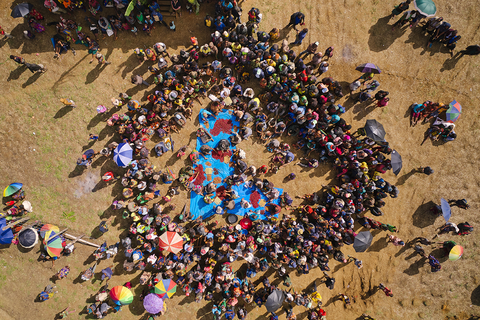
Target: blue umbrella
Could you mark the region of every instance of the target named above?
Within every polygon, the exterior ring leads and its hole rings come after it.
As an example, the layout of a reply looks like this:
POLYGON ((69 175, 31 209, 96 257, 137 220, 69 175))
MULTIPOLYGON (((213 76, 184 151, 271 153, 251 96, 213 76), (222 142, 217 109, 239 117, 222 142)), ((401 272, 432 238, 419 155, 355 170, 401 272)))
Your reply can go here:
POLYGON ((0 219, 0 244, 9 244, 12 242, 13 238, 13 233, 11 229, 9 228, 5 228, 6 226, 6 219, 4 218, 2 219, 0 219))
POLYGON ((443 216, 446 222, 448 222, 451 216, 451 208, 447 201, 445 199, 441 198, 441 207, 443 216))
POLYGON ((121 167, 125 167, 129 164, 132 159, 133 155, 133 151, 129 144, 125 143, 121 143, 115 148, 114 152, 114 156, 113 158, 116 164, 121 167))

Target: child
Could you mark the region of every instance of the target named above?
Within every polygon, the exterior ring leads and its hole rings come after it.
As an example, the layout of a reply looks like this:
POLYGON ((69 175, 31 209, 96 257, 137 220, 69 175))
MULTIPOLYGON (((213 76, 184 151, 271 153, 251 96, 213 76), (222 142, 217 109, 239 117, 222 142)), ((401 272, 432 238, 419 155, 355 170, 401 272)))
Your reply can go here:
POLYGON ((77 107, 76 106, 75 102, 74 101, 70 99, 66 99, 63 98, 59 100, 65 105, 63 106, 69 106, 73 108, 77 107))
POLYGON ((176 31, 176 27, 173 20, 171 21, 169 26, 170 30, 175 31, 176 31))
POLYGON ((334 47, 332 46, 327 48, 324 56, 328 59, 327 60, 333 56, 333 53, 334 47))

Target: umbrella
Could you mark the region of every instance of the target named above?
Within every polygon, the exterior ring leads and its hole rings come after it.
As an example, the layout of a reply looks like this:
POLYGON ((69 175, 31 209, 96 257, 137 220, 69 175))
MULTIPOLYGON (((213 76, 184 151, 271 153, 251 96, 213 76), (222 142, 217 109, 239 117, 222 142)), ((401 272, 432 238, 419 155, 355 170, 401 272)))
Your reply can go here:
POLYGON ((145 297, 143 301, 143 305, 146 311, 151 314, 157 314, 159 313, 163 310, 164 300, 157 295, 158 294, 150 293, 145 297))
POLYGON ((41 227, 40 231, 40 235, 42 238, 46 238, 45 237, 46 232, 51 231, 53 231, 57 233, 60 231, 58 227, 59 226, 57 226, 50 224, 45 224, 41 227))
POLYGON ((5 228, 7 223, 5 218, 1 218, 3 219, 0 219, 0 244, 9 244, 12 242, 13 238, 13 233, 11 229, 12 228, 5 228))
POLYGON ((414 0, 414 5, 417 11, 424 16, 428 17, 433 16, 435 15, 437 10, 435 4, 432 0, 414 0))
POLYGON ((48 254, 52 257, 59 257, 65 245, 65 243, 63 239, 54 231, 49 230, 45 234, 45 239, 43 242, 46 250, 48 254))
POLYGON ((31 248, 34 246, 38 243, 38 234, 36 230, 32 228, 28 228, 26 229, 22 229, 19 234, 18 236, 19 244, 23 247, 29 249, 27 248, 31 248))
POLYGON ((449 204, 445 199, 441 198, 441 204, 442 214, 446 222, 448 222, 451 216, 451 208, 449 204))
POLYGON ((364 252, 371 245, 373 237, 371 233, 368 231, 364 231, 359 233, 357 233, 359 234, 355 237, 353 246, 356 252, 364 252))
POLYGON ((402 158, 400 154, 395 150, 393 150, 391 156, 391 162, 393 173, 397 176, 402 168, 402 158))
POLYGON ((8 197, 14 194, 20 190, 22 188, 23 184, 21 183, 13 183, 11 184, 5 188, 3 193, 3 197, 8 197))
POLYGON ((285 298, 284 294, 281 290, 277 289, 274 291, 269 295, 265 304, 266 308, 268 312, 273 312, 277 310, 281 307, 283 302, 285 298))
POLYGON ((116 303, 119 304, 123 305, 127 305, 133 302, 133 295, 131 291, 127 288, 123 286, 116 286, 111 289, 109 294, 111 299, 116 303))
POLYGON ((132 159, 133 155, 133 151, 129 144, 125 143, 121 143, 115 148, 114 152, 114 156, 113 158, 116 164, 121 167, 125 167, 129 164, 132 159))
POLYGON ((449 254, 449 260, 454 261, 458 260, 463 254, 464 249, 463 247, 459 245, 455 245, 451 250, 449 254))
POLYGON ((11 15, 13 18, 17 18, 26 16, 33 8, 33 5, 29 3, 21 3, 14 7, 14 8, 11 13, 11 15))
POLYGON ((163 279, 163 280, 157 283, 153 289, 153 293, 155 293, 159 297, 164 299, 171 298, 174 294, 176 291, 177 285, 173 280, 169 279, 163 279))
POLYGON ((243 229, 249 230, 252 226, 252 221, 249 217, 241 219, 239 223, 243 229))
POLYGON ((380 124, 377 120, 371 119, 366 121, 366 123, 364 127, 366 134, 366 135, 375 141, 384 141, 384 138, 386 133, 384 128, 382 124, 380 124))
POLYGON ((169 149, 166 147, 164 142, 162 141, 163 142, 159 142, 154 148, 157 155, 158 156, 160 156, 167 152, 169 149))
POLYGON ((367 63, 357 66, 355 70, 359 71, 363 73, 371 73, 380 74, 381 72, 380 68, 374 64, 372 63, 367 63))
POLYGON ((229 224, 233 224, 237 222, 238 221, 238 217, 234 214, 230 214, 227 218, 227 221, 229 224))
POLYGON ((182 250, 183 246, 183 239, 179 234, 175 232, 167 231, 160 236, 159 241, 159 246, 164 250, 166 250, 174 253, 175 254, 182 250))
POLYGON ((449 107, 447 111, 446 112, 446 121, 452 123, 456 121, 460 116, 462 112, 462 108, 460 104, 455 100, 449 104, 449 107))

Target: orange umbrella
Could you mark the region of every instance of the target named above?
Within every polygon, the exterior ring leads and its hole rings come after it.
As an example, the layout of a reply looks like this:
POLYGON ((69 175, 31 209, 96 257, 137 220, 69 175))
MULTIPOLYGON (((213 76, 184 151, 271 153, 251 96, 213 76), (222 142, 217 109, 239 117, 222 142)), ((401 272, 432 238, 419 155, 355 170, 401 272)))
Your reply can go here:
POLYGON ((182 250, 183 248, 183 239, 179 234, 175 232, 167 231, 160 236, 159 241, 159 246, 164 250, 170 251, 171 252, 175 254, 182 250))

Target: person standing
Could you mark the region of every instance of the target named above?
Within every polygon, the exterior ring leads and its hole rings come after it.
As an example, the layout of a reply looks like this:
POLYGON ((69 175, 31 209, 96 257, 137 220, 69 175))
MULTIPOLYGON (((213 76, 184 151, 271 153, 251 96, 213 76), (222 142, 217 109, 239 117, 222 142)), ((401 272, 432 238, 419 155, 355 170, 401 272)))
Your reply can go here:
POLYGON ((300 25, 304 25, 305 17, 305 15, 301 12, 297 12, 293 14, 292 14, 290 18, 290 21, 285 28, 287 28, 291 26, 293 26, 294 29, 297 30, 296 26, 300 24, 300 25))
POLYGON ((430 175, 434 173, 434 170, 432 169, 428 166, 426 167, 421 167, 417 169, 417 172, 427 174, 425 175, 430 175))
POLYGON ((59 317, 60 319, 64 319, 67 318, 68 314, 75 312, 75 310, 69 311, 68 312, 69 307, 66 308, 66 309, 59 313, 59 317))
POLYGON ((19 56, 10 55, 10 59, 11 59, 17 63, 23 65, 25 64, 25 59, 19 56))
POLYGON ((96 58, 98 62, 98 64, 103 64, 108 65, 112 63, 107 61, 106 60, 103 54, 102 54, 98 52, 97 51, 95 58, 96 56, 96 58))
POLYGON ((306 27, 299 32, 297 33, 296 40, 291 44, 302 44, 303 39, 305 38, 308 32, 308 30, 306 27))

